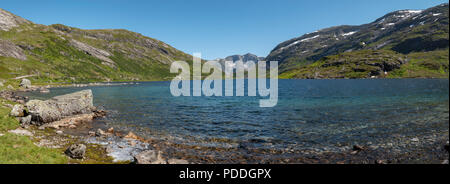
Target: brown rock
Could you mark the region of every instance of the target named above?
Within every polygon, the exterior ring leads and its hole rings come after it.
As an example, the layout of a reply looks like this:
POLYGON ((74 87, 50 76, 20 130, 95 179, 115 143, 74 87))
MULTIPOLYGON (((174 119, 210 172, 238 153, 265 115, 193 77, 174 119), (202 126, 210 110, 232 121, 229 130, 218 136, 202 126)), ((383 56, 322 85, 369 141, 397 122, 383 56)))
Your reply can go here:
POLYGON ((123 138, 132 139, 139 140, 140 138, 132 132, 130 132, 123 138))
POLYGON ((168 164, 189 164, 189 162, 185 160, 179 159, 169 159, 168 162, 168 164))

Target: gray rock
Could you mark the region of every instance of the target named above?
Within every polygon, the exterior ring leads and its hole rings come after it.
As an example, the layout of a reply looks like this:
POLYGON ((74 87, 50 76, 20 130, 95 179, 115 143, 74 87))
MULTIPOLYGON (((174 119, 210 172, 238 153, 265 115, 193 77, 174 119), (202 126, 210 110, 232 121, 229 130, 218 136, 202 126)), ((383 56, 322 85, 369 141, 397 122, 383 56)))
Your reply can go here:
POLYGON ((449 141, 446 141, 448 142, 444 145, 444 149, 448 152, 449 152, 449 141))
POLYGON ((32 123, 39 125, 51 122, 60 120, 66 117, 81 114, 86 114, 91 113, 96 109, 93 105, 93 96, 91 90, 84 90, 75 93, 59 96, 53 98, 45 101, 37 100, 32 100, 26 103, 26 107, 28 108, 29 112, 32 116, 32 123))
POLYGON ((22 79, 22 80, 19 86, 27 89, 31 88, 31 81, 27 79, 22 79))
POLYGON ((10 113, 10 116, 17 117, 23 117, 24 115, 24 106, 20 104, 15 104, 17 105, 14 105, 10 113))
POLYGON ((1 81, 0 83, 0 87, 3 87, 4 85, 1 81))
POLYGON ((83 144, 73 144, 75 145, 71 145, 65 152, 66 155, 74 159, 83 159, 85 155, 86 150, 86 146, 83 144))
POLYGON ((140 153, 135 156, 134 157, 135 163, 138 164, 167 164, 167 163, 161 156, 161 152, 159 151, 152 150, 148 150, 140 153))
POLYGON ((32 117, 31 115, 27 115, 29 116, 19 118, 19 120, 22 126, 23 125, 29 125, 31 123, 32 117))
MULTIPOLYGON (((26 54, 24 54, 23 49, 20 48, 20 47, 13 43, 9 41, 3 40, 0 39, 0 56, 11 57, 22 60, 26 60, 27 58, 26 54)), ((1 21, 0 19, 0 23, 1 25, 1 21)))

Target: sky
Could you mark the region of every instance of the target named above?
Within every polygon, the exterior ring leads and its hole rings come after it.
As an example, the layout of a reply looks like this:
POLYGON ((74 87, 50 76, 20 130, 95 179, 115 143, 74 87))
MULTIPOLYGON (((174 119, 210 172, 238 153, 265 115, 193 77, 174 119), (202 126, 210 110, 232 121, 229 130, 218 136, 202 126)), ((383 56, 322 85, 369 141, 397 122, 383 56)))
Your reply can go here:
POLYGON ((36 23, 49 25, 58 23, 84 29, 127 29, 162 41, 189 54, 196 52, 202 53, 202 58, 207 59, 223 58, 230 55, 251 53, 264 57, 281 42, 324 28, 340 25, 357 25, 371 22, 392 11, 406 9, 424 9, 444 3, 448 3, 449 0, 306 0, 151 0, 40 0, 1 0, 0 7, 36 23))

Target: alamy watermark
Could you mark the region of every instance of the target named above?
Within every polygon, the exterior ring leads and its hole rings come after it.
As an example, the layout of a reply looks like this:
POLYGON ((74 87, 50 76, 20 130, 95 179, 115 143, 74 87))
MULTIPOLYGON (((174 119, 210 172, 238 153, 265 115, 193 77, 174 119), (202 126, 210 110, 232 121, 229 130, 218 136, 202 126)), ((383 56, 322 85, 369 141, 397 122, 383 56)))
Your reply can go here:
POLYGON ((193 57, 192 72, 192 76, 190 65, 185 61, 176 61, 171 64, 170 72, 180 74, 171 81, 170 87, 171 95, 176 96, 234 96, 234 82, 236 82, 236 96, 245 96, 245 81, 247 81, 247 96, 257 96, 257 92, 262 97, 270 97, 267 99, 261 99, 259 105, 261 107, 273 107, 277 105, 278 101, 278 61, 270 61, 270 65, 268 69, 266 61, 259 61, 256 63, 253 61, 246 61, 245 63, 242 61, 227 61, 220 63, 217 61, 212 61, 202 62, 200 53, 194 53, 193 57), (202 79, 202 74, 210 74, 206 78, 202 79), (266 74, 268 70, 270 74, 268 79, 266 74), (267 81, 270 81, 270 86, 267 86, 267 81), (225 84, 225 90, 223 90, 223 81, 225 84), (191 91, 191 80, 192 82, 192 94, 191 91))

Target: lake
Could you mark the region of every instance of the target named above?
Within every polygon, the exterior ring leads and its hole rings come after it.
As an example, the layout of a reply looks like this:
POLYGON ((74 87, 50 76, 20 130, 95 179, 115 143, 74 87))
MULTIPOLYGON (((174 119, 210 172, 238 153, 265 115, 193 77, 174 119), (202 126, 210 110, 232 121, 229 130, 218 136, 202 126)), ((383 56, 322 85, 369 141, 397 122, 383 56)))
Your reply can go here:
MULTIPOLYGON (((84 89, 92 89, 94 96, 94 106, 100 106, 109 111, 108 117, 97 121, 124 131, 132 131, 146 138, 166 141, 178 145, 184 150, 195 147, 208 148, 208 153, 214 157, 226 157, 235 154, 253 155, 260 152, 247 150, 273 150, 262 154, 276 156, 288 149, 291 153, 325 152, 337 152, 350 149, 355 144, 384 146, 388 142, 397 143, 401 141, 425 137, 438 134, 448 138, 449 122, 449 79, 364 79, 359 80, 279 80, 279 97, 277 106, 270 108, 259 108, 259 100, 266 97, 172 97, 169 87, 170 82, 142 82, 138 84, 118 86, 104 86, 80 88, 53 88, 49 94, 42 94, 35 92, 26 94, 32 98, 43 99, 84 89), (213 150, 221 150, 219 155, 213 150)), ((409 147, 395 147, 407 152, 409 147)), ((197 151, 192 151, 192 155, 201 154, 197 151)))

